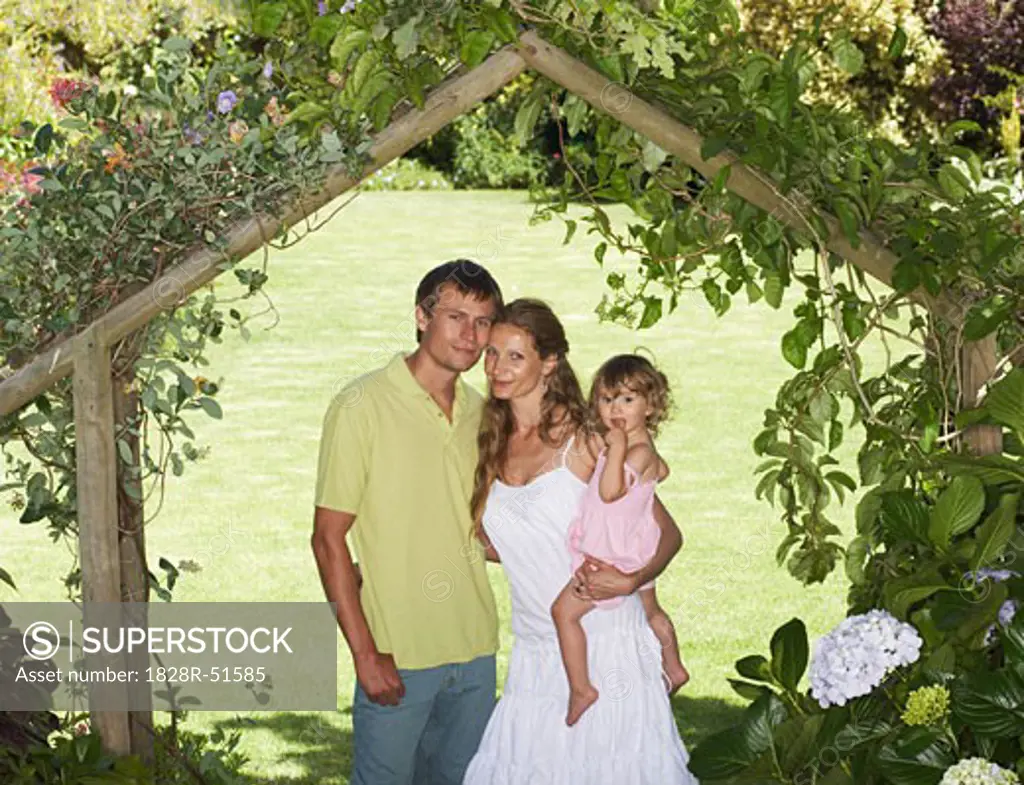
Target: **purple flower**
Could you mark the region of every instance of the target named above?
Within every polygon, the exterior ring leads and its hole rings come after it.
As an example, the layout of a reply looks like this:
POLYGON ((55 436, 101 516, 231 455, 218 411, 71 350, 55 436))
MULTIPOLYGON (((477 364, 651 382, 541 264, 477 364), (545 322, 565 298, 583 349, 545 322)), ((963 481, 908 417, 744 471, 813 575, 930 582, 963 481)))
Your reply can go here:
POLYGON ((274 69, 271 61, 267 61, 263 69, 262 74, 264 78, 269 79, 272 77, 274 69))
POLYGON ((226 90, 219 94, 216 102, 216 106, 219 113, 225 114, 231 111, 236 104, 238 100, 237 96, 233 90, 226 90))
POLYGON ((340 7, 340 13, 344 14, 355 10, 356 4, 356 0, 346 0, 344 4, 340 7))
POLYGON ((191 128, 186 122, 183 127, 183 137, 192 145, 198 145, 203 142, 203 138, 199 132, 191 128))
POLYGON ((322 16, 326 15, 327 11, 327 5, 326 0, 319 0, 318 5, 318 15, 322 16))

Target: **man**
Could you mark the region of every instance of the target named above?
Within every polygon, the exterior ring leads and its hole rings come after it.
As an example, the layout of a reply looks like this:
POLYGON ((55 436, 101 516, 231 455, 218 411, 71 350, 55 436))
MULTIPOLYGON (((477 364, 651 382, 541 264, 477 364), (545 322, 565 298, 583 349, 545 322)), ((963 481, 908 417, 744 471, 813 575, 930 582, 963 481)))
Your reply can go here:
POLYGON ((495 704, 495 655, 498 645, 496 612, 482 551, 472 539, 469 506, 477 455, 476 439, 483 405, 483 398, 459 377, 478 361, 502 302, 500 288, 488 272, 474 262, 462 259, 440 265, 425 276, 416 291, 417 349, 407 356, 399 352, 386 366, 356 379, 332 401, 325 417, 319 455, 312 545, 327 599, 337 604, 337 618, 354 660, 357 682, 353 706, 354 748, 352 785, 460 785, 495 704), (361 587, 345 537, 351 531, 363 575, 361 587))

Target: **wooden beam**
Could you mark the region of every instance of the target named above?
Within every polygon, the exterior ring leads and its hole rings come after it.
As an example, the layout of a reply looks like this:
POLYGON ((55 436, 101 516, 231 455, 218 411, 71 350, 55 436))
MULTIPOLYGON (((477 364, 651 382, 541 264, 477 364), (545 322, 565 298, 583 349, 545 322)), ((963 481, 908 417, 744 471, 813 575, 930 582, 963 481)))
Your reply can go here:
MULTIPOLYGON (((531 31, 520 36, 520 51, 529 66, 586 101, 596 109, 609 115, 635 130, 678 158, 710 180, 725 166, 730 166, 727 188, 753 205, 766 211, 782 223, 807 232, 807 225, 801 214, 813 212, 806 201, 795 193, 781 199, 775 184, 769 176, 741 162, 734 153, 724 152, 705 161, 700 154, 704 140, 698 132, 629 91, 628 87, 610 80, 561 49, 549 43, 531 31), (799 212, 791 203, 803 204, 799 212)), ((815 210, 829 228, 828 248, 879 281, 891 286, 893 269, 898 259, 877 237, 862 229, 860 248, 853 248, 836 218, 815 210)), ((949 317, 956 313, 951 302, 934 299, 921 289, 913 294, 915 299, 941 315, 949 317)))
MULTIPOLYGON (((998 360, 998 349, 995 333, 979 341, 965 342, 961 351, 962 385, 963 409, 971 409, 977 407, 981 401, 980 394, 982 387, 993 378, 998 360)), ((995 425, 972 425, 967 428, 964 435, 965 442, 973 455, 1000 455, 1003 450, 1002 427, 995 425)))
MULTIPOLYGON (((237 222, 225 232, 226 253, 204 247, 194 252, 138 293, 126 299, 94 322, 111 344, 144 325, 163 310, 173 309, 189 295, 221 273, 220 265, 227 259, 240 260, 257 250, 280 231, 308 217, 371 174, 429 137, 510 82, 525 70, 526 65, 514 48, 508 47, 497 52, 476 68, 441 85, 430 94, 423 109, 407 112, 374 137, 369 153, 371 161, 358 177, 351 177, 341 165, 331 168, 321 191, 300 195, 284 212, 283 216, 256 215, 237 222)), ((0 417, 16 411, 72 371, 73 358, 84 333, 79 333, 38 355, 0 383, 0 417)))
MULTIPOLYGON (((73 389, 76 454, 76 496, 83 597, 87 614, 89 603, 120 603, 121 589, 116 488, 116 458, 114 438, 114 418, 110 352, 107 339, 94 323, 80 335, 73 360, 73 389)), ((91 718, 101 737, 104 748, 113 755, 126 755, 131 749, 128 714, 124 712, 92 712, 91 718)))

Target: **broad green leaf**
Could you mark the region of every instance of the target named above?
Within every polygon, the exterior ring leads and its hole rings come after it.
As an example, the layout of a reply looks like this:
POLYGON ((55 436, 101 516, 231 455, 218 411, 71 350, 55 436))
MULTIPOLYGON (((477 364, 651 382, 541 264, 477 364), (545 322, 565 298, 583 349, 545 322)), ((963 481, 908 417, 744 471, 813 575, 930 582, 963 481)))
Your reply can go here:
POLYGON ((1002 485, 1007 484, 1013 487, 1024 487, 1024 463, 1005 456, 992 455, 978 457, 954 455, 946 455, 935 458, 937 463, 952 474, 978 477, 985 485, 1002 485))
POLYGON ((902 731, 896 740, 883 746, 877 753, 876 762, 884 777, 884 781, 892 785, 937 785, 945 770, 955 762, 956 758, 949 749, 943 733, 939 730, 928 728, 910 728, 902 731))
MULTIPOLYGON (((416 52, 419 44, 419 31, 417 26, 420 20, 418 15, 411 17, 403 24, 392 32, 392 37, 396 50, 396 55, 401 62, 416 52)), ((476 31, 466 38, 467 40, 481 31, 476 31)))
POLYGON ((931 567, 927 569, 914 571, 908 575, 886 582, 883 589, 886 607, 899 619, 906 620, 910 609, 914 605, 940 591, 956 589, 951 587, 939 571, 938 567, 931 567))
POLYGON ((837 65, 849 74, 855 76, 863 69, 865 58, 863 53, 859 48, 850 38, 848 33, 840 33, 833 38, 831 45, 831 51, 833 58, 837 65))
POLYGON ((703 141, 701 148, 701 155, 702 159, 707 160, 713 158, 728 147, 730 140, 729 136, 710 136, 703 141))
POLYGON ((954 202, 958 202, 972 191, 972 185, 969 179, 954 165, 948 163, 941 166, 937 176, 940 187, 945 195, 954 202))
POLYGON ((531 96, 521 104, 514 119, 514 125, 516 141, 520 146, 524 145, 533 134, 533 130, 540 115, 542 107, 540 101, 536 98, 531 96))
POLYGON ((929 522, 927 509, 909 489, 886 493, 882 496, 881 519, 884 530, 890 535, 889 540, 908 540, 926 543, 929 522))
POLYGON ((794 367, 801 370, 805 367, 807 358, 807 347, 801 337, 801 332, 797 329, 793 329, 784 334, 781 345, 784 358, 794 367))
POLYGON ((776 679, 787 689, 794 692, 807 666, 809 651, 806 629, 802 621, 798 618, 794 618, 775 631, 770 646, 772 655, 771 670, 776 679))
POLYGON ((464 40, 460 49, 460 57, 467 66, 474 67, 481 63, 490 51, 495 41, 495 35, 490 31, 477 30, 468 34, 464 40))
POLYGON ((364 30, 342 31, 336 36, 330 50, 330 55, 332 63, 337 70, 342 71, 347 67, 348 60, 354 52, 370 42, 371 38, 370 34, 364 30))
POLYGON ((200 397, 198 402, 204 410, 211 418, 218 419, 222 419, 222 411, 218 402, 212 398, 206 397, 200 397))
POLYGON ((728 681, 733 690, 742 697, 750 701, 755 701, 764 694, 770 692, 770 688, 760 684, 756 684, 738 679, 729 678, 728 681))
POLYGON ((1024 434, 1024 368, 1016 368, 998 382, 992 386, 984 400, 983 407, 999 422, 1019 432, 1024 434))
POLYGON ((892 279, 893 288, 898 292, 902 294, 906 294, 915 290, 921 283, 921 272, 917 261, 912 259, 901 259, 895 266, 893 270, 892 279))
POLYGON ((972 477, 956 477, 940 496, 930 514, 929 536, 933 543, 943 548, 948 546, 952 538, 968 531, 978 520, 984 508, 985 500, 984 487, 979 479, 972 477))
POLYGON ((969 562, 969 566, 973 570, 994 564, 1014 534, 1016 513, 1020 495, 1014 494, 1005 494, 1000 498, 998 506, 978 528, 976 536, 978 547, 974 555, 969 562))
MULTIPOLYGON (((287 12, 287 3, 259 3, 253 18, 253 31, 255 35, 264 38, 272 38, 281 24, 287 12)), ((163 46, 167 47, 166 40, 163 46)))
POLYGON ((765 693, 745 709, 739 724, 708 738, 693 750, 689 765, 690 771, 701 780, 717 780, 729 778, 742 772, 768 750, 773 740, 773 730, 788 718, 788 712, 781 700, 772 693, 765 693))
POLYGON ((858 248, 861 242, 859 234, 860 224, 860 219, 854 206, 845 200, 841 199, 836 199, 834 206, 844 234, 854 248, 858 248))
POLYGON ((976 733, 993 738, 1005 738, 1024 734, 1024 671, 1020 665, 1011 665, 999 671, 991 672, 984 671, 964 676, 954 684, 952 692, 954 713, 976 733))
POLYGON ((662 299, 657 297, 644 297, 644 310, 639 325, 639 329, 644 329, 652 326, 659 321, 662 315, 662 299))
POLYGON ((754 681, 760 682, 773 683, 775 680, 770 663, 766 658, 760 655, 749 655, 736 661, 735 666, 738 673, 745 678, 754 681))

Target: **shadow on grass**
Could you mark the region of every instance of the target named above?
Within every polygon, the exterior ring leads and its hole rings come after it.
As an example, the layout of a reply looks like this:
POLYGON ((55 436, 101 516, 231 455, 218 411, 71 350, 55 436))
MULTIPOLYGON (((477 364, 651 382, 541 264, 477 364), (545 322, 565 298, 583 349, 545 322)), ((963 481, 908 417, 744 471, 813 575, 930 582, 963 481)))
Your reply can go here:
POLYGON ((710 736, 738 722, 742 716, 743 707, 725 701, 719 698, 704 697, 700 698, 693 698, 678 694, 672 698, 672 705, 678 728, 686 746, 690 750, 710 736))
MULTIPOLYGON (((352 761, 352 734, 349 729, 336 727, 336 715, 313 713, 279 713, 263 717, 245 717, 216 723, 223 730, 268 731, 276 736, 279 741, 290 748, 279 756, 279 762, 292 764, 302 772, 294 776, 273 776, 256 772, 246 774, 248 785, 343 785, 347 783, 352 761)), ((738 721, 742 714, 742 708, 717 698, 692 698, 677 695, 672 701, 673 712, 686 746, 691 749, 712 734, 738 721)), ((346 708, 343 713, 349 714, 352 709, 346 708)))
POLYGON ((227 732, 237 729, 243 732, 266 731, 275 735, 279 743, 290 747, 277 757, 277 762, 291 764, 302 773, 293 776, 271 775, 259 772, 247 771, 244 776, 248 785, 347 785, 352 762, 353 740, 351 729, 336 727, 337 720, 341 714, 351 714, 351 708, 335 713, 280 713, 259 717, 244 717, 218 722, 216 726, 227 732))

